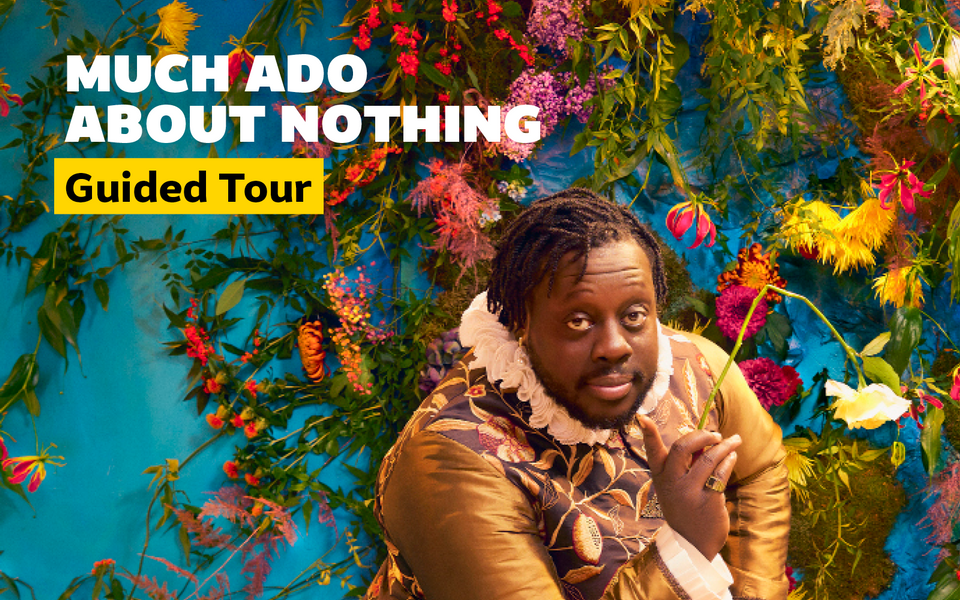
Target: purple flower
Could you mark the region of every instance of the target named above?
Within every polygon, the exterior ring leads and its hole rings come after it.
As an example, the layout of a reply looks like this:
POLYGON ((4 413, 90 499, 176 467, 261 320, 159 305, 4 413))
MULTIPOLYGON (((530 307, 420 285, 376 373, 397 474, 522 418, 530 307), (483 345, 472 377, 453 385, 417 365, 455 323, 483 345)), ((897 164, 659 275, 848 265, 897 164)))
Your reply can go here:
POLYGON ((534 0, 528 24, 527 32, 539 45, 548 47, 560 53, 563 58, 567 58, 569 51, 568 46, 569 40, 579 41, 583 38, 586 29, 582 22, 582 5, 578 0, 534 0))
MULTIPOLYGON (((726 288, 716 300, 716 306, 717 324, 724 336, 731 339, 737 338, 751 305, 759 291, 745 286, 731 286, 726 288)), ((766 300, 761 299, 754 312, 745 333, 745 339, 754 335, 765 325, 768 308, 766 300)))

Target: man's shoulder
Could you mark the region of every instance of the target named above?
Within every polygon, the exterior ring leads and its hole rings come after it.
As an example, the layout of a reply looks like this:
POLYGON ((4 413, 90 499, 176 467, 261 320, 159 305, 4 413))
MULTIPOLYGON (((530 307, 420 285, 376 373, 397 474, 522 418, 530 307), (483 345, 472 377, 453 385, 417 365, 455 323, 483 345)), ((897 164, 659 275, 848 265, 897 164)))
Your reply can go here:
POLYGON ((701 354, 705 357, 710 365, 722 367, 729 355, 714 342, 696 333, 666 327, 662 326, 663 333, 666 338, 676 343, 676 347, 685 348, 689 351, 701 354))

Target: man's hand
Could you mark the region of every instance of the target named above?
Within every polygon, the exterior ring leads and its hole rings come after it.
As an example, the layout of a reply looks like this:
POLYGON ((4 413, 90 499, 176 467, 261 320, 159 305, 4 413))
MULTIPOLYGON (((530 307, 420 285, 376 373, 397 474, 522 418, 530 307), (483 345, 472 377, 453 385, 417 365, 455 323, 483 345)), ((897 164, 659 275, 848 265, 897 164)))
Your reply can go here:
POLYGON ((699 430, 688 433, 677 440, 668 451, 664 444, 655 424, 649 417, 641 416, 640 420, 647 457, 655 490, 665 519, 671 528, 696 547, 707 560, 712 560, 725 544, 729 530, 729 519, 724 494, 705 487, 708 477, 714 476, 726 485, 736 461, 734 449, 742 443, 738 434, 724 440, 719 433, 699 430))

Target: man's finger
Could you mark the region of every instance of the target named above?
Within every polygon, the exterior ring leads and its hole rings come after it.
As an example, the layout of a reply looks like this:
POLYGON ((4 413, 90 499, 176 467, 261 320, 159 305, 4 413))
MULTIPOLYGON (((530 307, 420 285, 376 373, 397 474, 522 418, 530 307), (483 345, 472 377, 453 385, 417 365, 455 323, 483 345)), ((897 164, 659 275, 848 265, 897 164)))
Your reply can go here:
POLYGON ((726 439, 707 450, 692 464, 689 473, 694 482, 705 482, 710 475, 714 475, 726 482, 730 475, 735 457, 735 449, 740 445, 741 441, 739 434, 726 439), (721 477, 719 472, 725 467, 725 477, 721 477), (729 460, 732 454, 734 456, 733 461, 729 460))
POLYGON ((644 415, 639 417, 639 422, 641 427, 648 464, 653 472, 659 474, 662 470, 668 455, 668 450, 663 443, 662 439, 655 423, 648 417, 644 415))
POLYGON ((703 450, 709 446, 719 443, 722 439, 719 433, 702 430, 695 430, 684 435, 672 444, 664 469, 672 476, 678 478, 686 475, 694 461, 694 457, 700 455, 703 450))

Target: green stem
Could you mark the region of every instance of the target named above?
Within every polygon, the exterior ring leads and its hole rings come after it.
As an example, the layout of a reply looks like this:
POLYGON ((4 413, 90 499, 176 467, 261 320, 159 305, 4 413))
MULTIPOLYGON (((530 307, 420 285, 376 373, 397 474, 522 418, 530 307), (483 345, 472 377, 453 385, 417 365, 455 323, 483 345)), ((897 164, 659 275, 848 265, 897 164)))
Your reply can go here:
POLYGON ((703 429, 706 424, 707 418, 721 384, 734 362, 743 342, 748 325, 757 306, 768 290, 785 296, 803 301, 827 326, 835 338, 839 342, 854 366, 858 379, 858 385, 861 389, 867 385, 858 357, 858 353, 851 348, 822 312, 806 297, 772 285, 767 284, 761 289, 751 305, 741 327, 733 349, 728 358, 708 398, 698 424, 697 429, 703 429))

